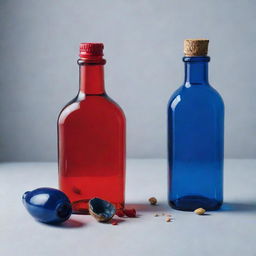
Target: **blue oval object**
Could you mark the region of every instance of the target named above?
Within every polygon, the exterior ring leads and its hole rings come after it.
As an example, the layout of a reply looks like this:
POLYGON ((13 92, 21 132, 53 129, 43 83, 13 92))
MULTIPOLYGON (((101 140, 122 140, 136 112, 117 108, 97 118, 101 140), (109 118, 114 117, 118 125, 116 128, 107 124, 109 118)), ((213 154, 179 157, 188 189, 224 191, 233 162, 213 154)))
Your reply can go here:
POLYGON ((44 223, 55 224, 60 223, 65 221, 69 218, 72 213, 72 207, 70 201, 66 195, 61 191, 56 189, 43 187, 44 188, 39 188, 32 191, 25 192, 22 197, 23 204, 30 214, 37 220, 44 223))

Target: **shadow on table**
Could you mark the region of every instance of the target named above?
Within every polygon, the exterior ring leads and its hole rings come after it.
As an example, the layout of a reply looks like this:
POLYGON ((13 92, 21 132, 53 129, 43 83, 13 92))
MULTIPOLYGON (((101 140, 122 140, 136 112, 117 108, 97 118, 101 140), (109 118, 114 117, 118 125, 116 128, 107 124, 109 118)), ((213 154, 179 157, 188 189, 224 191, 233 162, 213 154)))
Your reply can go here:
MULTIPOLYGON (((220 210, 218 211, 223 212, 234 212, 241 213, 245 212, 250 213, 256 213, 256 201, 250 201, 252 202, 247 201, 243 202, 239 201, 240 202, 224 202, 220 210)), ((134 208, 139 212, 153 212, 151 213, 159 212, 163 212, 172 210, 172 209, 167 203, 161 202, 158 205, 154 206, 151 205, 143 202, 144 203, 133 203, 135 204, 130 203, 126 204, 125 208, 134 208)))
POLYGON ((141 203, 128 203, 124 206, 128 209, 130 208, 134 208, 137 210, 135 211, 144 212, 150 212, 155 213, 157 211, 167 211, 171 209, 168 205, 169 204, 161 202, 156 205, 151 205, 148 203, 144 203, 145 202, 141 203))
POLYGON ((50 227, 59 228, 65 228, 63 229, 68 228, 66 229, 74 228, 80 228, 86 225, 84 224, 86 223, 83 223, 77 220, 71 219, 68 220, 60 224, 44 224, 50 226, 50 227))
POLYGON ((256 213, 256 201, 251 201, 253 202, 224 202, 223 205, 220 210, 221 211, 226 212, 224 211, 239 212, 247 212, 256 213))

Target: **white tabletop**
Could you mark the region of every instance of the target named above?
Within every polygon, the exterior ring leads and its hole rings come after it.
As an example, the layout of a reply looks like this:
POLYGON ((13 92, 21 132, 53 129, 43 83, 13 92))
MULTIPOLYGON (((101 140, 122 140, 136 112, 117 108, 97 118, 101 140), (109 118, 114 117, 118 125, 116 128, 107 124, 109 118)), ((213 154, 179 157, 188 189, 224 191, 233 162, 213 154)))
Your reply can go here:
POLYGON ((199 216, 192 213, 173 210, 167 205, 167 164, 165 159, 130 159, 127 164, 127 181, 126 196, 128 207, 136 207, 138 214, 138 218, 127 218, 116 226, 98 223, 90 216, 72 215, 70 220, 62 226, 50 226, 36 222, 26 211, 22 204, 21 199, 23 192, 44 186, 57 187, 57 165, 53 163, 0 163, 0 195, 1 201, 0 224, 0 256, 17 256, 21 255, 32 256, 64 256, 68 255, 99 256, 142 256, 146 255, 173 256, 197 255, 217 256, 256 255, 256 160, 225 160, 225 202, 222 210, 211 212, 205 216, 199 216), (170 223, 165 222, 165 217, 154 217, 154 213, 171 213, 175 220, 170 223), (154 195, 159 201, 159 206, 149 206, 147 199, 154 195))

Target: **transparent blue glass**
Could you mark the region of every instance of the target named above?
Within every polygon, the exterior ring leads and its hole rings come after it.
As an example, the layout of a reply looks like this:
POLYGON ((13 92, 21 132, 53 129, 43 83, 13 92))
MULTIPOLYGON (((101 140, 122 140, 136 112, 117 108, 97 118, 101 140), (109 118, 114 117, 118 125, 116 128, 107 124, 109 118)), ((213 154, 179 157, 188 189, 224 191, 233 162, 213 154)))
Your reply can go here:
POLYGON ((169 175, 168 199, 170 206, 178 210, 191 211, 201 207, 207 210, 217 210, 222 205, 223 199, 223 172, 224 128, 224 104, 222 99, 218 92, 208 84, 208 64, 210 57, 184 57, 183 60, 185 64, 185 80, 183 85, 171 96, 168 106, 168 153, 169 175))

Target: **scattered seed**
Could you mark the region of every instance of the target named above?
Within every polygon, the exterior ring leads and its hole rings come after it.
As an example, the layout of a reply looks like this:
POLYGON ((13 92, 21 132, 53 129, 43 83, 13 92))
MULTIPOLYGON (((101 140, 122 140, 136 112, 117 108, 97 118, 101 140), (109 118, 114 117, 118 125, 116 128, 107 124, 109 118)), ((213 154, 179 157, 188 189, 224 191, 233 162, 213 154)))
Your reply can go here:
POLYGON ((116 220, 112 220, 111 224, 114 225, 118 225, 118 221, 116 220))
POLYGON ((124 211, 121 209, 116 211, 116 215, 119 217, 124 217, 125 215, 124 211))
POLYGON ((171 218, 169 217, 167 217, 166 220, 166 222, 171 222, 171 218))
POLYGON ((155 215, 154 213, 154 217, 158 217, 160 215, 156 213, 155 215))
POLYGON ((78 188, 74 186, 72 189, 72 191, 76 194, 81 194, 81 190, 78 188))
POLYGON ((149 201, 151 205, 156 205, 157 203, 157 199, 155 197, 151 197, 147 200, 149 201))
POLYGON ((198 215, 203 215, 206 211, 206 210, 202 208, 199 208, 195 210, 194 213, 196 213, 198 215))
POLYGON ((136 217, 136 211, 133 207, 132 209, 125 209, 123 210, 124 214, 128 217, 136 217))

